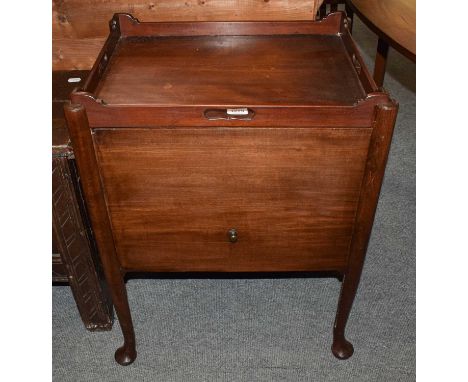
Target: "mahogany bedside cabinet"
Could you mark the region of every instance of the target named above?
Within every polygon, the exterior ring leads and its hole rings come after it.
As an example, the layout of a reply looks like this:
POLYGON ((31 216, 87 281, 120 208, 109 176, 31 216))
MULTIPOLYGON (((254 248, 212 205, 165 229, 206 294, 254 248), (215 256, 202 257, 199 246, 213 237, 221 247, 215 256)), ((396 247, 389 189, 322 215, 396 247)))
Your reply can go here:
POLYGON ((128 272, 254 272, 334 271, 343 277, 333 332, 332 353, 343 360, 353 355, 353 346, 345 338, 345 328, 358 285, 383 177, 397 111, 396 103, 378 89, 363 62, 350 34, 344 13, 336 12, 319 21, 279 22, 141 22, 127 14, 116 14, 110 22, 110 34, 84 85, 74 90, 65 113, 93 229, 118 318, 123 332, 124 344, 115 353, 116 362, 126 366, 136 359, 135 336, 123 277, 128 272))

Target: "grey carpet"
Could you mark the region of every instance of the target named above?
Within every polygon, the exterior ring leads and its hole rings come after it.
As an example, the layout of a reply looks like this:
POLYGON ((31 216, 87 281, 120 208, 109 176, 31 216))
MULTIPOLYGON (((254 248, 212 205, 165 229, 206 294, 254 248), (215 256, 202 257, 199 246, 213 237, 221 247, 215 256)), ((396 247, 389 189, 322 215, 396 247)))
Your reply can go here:
MULTIPOLYGON (((355 354, 348 361, 339 361, 331 355, 332 328, 340 283, 334 279, 265 279, 215 280, 211 279, 157 280, 130 280, 127 284, 138 344, 138 358, 132 366, 122 367, 115 363, 112 355, 123 339, 117 321, 112 332, 90 333, 84 329, 68 287, 53 287, 53 376, 55 381, 378 381, 415 381, 415 65, 396 52, 391 50, 385 86, 401 105, 388 165, 361 283, 347 329, 348 337, 354 344, 355 354)), ((354 35, 371 69, 377 40, 365 26, 356 21, 354 35)))

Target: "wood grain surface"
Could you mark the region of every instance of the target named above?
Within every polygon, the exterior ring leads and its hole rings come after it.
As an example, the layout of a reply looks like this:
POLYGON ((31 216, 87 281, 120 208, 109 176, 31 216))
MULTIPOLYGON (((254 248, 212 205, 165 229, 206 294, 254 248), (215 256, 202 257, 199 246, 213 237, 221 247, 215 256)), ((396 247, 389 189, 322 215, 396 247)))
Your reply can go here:
POLYGON ((123 267, 127 269, 155 271, 242 271, 307 270, 312 269, 341 270, 346 264, 354 219, 370 136, 372 129, 321 129, 237 128, 177 129, 97 129, 93 135, 116 245, 117 254, 123 267), (239 241, 233 244, 228 241, 227 233, 230 228, 238 229, 239 241))
POLYGON ((396 49, 415 61, 416 51, 416 0, 350 0, 350 5, 364 22, 380 36, 396 49))
POLYGON ((366 96, 357 75, 346 54, 340 37, 331 35, 315 36, 238 36, 159 38, 144 39, 138 38, 126 38, 120 41, 98 90, 95 94, 109 104, 196 105, 241 104, 254 105, 260 102, 270 105, 301 105, 308 104, 337 105, 352 105, 366 96), (177 65, 182 56, 191 64, 184 66, 177 65), (320 80, 327 77, 327 81, 320 80))
POLYGON ((372 228, 389 152, 398 106, 393 102, 385 105, 376 106, 375 120, 369 146, 369 153, 366 163, 366 167, 356 215, 353 236, 349 250, 349 256, 346 274, 343 279, 333 331, 332 353, 339 359, 347 359, 354 353, 353 345, 345 337, 345 329, 359 284, 372 228))
POLYGON ((53 0, 52 4, 53 16, 52 30, 53 34, 53 70, 90 69, 100 50, 108 33, 108 22, 115 12, 131 13, 142 21, 209 21, 256 20, 313 20, 323 0, 299 0, 295 1, 279 0, 159 0, 138 1, 119 0, 53 0))
POLYGON ((220 272, 273 271, 336 271, 344 278, 334 329, 333 354, 340 359, 350 358, 354 347, 345 337, 345 327, 358 284, 383 175, 397 109, 387 94, 376 89, 349 34, 349 28, 342 13, 336 13, 317 23, 281 23, 264 22, 227 25, 228 36, 217 33, 221 23, 175 23, 139 23, 129 15, 115 15, 111 33, 83 87, 72 94, 72 103, 64 108, 80 172, 85 175, 83 184, 98 245, 124 338, 124 345, 114 353, 118 364, 127 365, 136 359, 135 338, 123 276, 129 271, 209 271, 220 272), (256 106, 242 105, 249 108, 248 120, 206 119, 206 110, 216 108, 215 117, 233 106, 221 102, 254 101, 256 106), (134 59, 119 54, 126 49, 119 38, 131 34, 142 47, 133 50, 134 59), (319 32, 317 50, 312 54, 307 42, 316 27, 319 32), (234 33, 253 29, 258 36, 242 37, 234 33), (266 68, 279 68, 269 85, 266 68), (171 39, 173 49, 158 44, 171 39), (243 81, 245 75, 250 81, 236 88, 236 81, 243 81), (121 103, 108 104, 98 97, 104 97, 121 103), (172 82, 166 82, 158 82, 162 74, 172 82), (306 36, 297 35, 308 24, 306 36), (349 90, 350 77, 357 82, 349 90), (278 53, 278 46, 286 52, 285 57, 278 53), (197 58, 197 48, 205 53, 197 58), (339 50, 334 38, 341 40, 339 50), (344 71, 335 77, 339 67, 344 71), (197 45, 194 41, 209 42, 197 45), (272 29, 285 33, 271 33, 272 29))

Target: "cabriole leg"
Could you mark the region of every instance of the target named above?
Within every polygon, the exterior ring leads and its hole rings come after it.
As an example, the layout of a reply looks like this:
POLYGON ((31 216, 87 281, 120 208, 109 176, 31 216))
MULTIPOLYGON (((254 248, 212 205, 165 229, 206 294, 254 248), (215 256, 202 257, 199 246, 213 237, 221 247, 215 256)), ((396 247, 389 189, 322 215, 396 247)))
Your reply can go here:
POLYGON ((115 351, 115 360, 121 365, 125 366, 131 364, 135 360, 137 355, 136 350, 135 336, 128 301, 125 284, 122 276, 113 286, 112 291, 112 295, 116 312, 124 337, 124 344, 115 351))
POLYGON ((332 353, 339 359, 347 359, 353 354, 354 350, 352 345, 345 337, 345 329, 358 286, 360 275, 360 271, 358 275, 346 274, 343 279, 334 326, 333 333, 332 353))
POLYGON ((359 284, 369 239, 371 232, 389 150, 398 107, 394 102, 383 105, 377 105, 375 111, 375 117, 368 156, 356 218, 353 236, 351 243, 347 269, 344 276, 334 325, 332 351, 335 356, 340 359, 347 359, 355 352, 352 345, 345 337, 345 329, 359 284))

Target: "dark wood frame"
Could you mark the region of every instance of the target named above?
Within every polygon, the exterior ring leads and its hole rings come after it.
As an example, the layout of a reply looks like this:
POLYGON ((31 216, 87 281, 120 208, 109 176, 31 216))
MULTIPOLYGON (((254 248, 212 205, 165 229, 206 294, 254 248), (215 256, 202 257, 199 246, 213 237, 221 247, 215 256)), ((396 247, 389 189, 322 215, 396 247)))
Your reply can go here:
MULTIPOLYGON (((139 106, 106 105, 105 100, 98 99, 94 94, 120 36, 137 36, 158 35, 171 36, 277 34, 339 34, 367 96, 352 106, 313 106, 306 105, 294 107, 272 106, 255 106, 256 118, 250 121, 222 120, 216 121, 218 126, 251 126, 362 127, 372 128, 371 139, 348 259, 348 266, 344 269, 330 269, 338 272, 343 278, 334 327, 332 351, 337 358, 346 359, 352 355, 353 347, 345 338, 345 328, 357 290, 382 182, 398 106, 386 93, 379 91, 366 68, 349 32, 347 19, 341 11, 328 15, 325 19, 315 22, 232 22, 225 23, 213 22, 187 23, 141 23, 128 14, 116 14, 110 22, 110 34, 83 88, 75 90, 71 96, 71 103, 65 106, 65 112, 87 202, 105 273, 124 337, 124 344, 116 351, 115 358, 120 365, 128 365, 136 359, 135 336, 123 278, 127 272, 137 270, 123 268, 116 254, 112 231, 105 200, 96 156, 93 146, 93 129, 101 127, 114 128, 120 127, 171 126, 205 126, 207 121, 200 120, 206 106, 139 106)), ((225 108, 232 105, 219 105, 225 108)))

